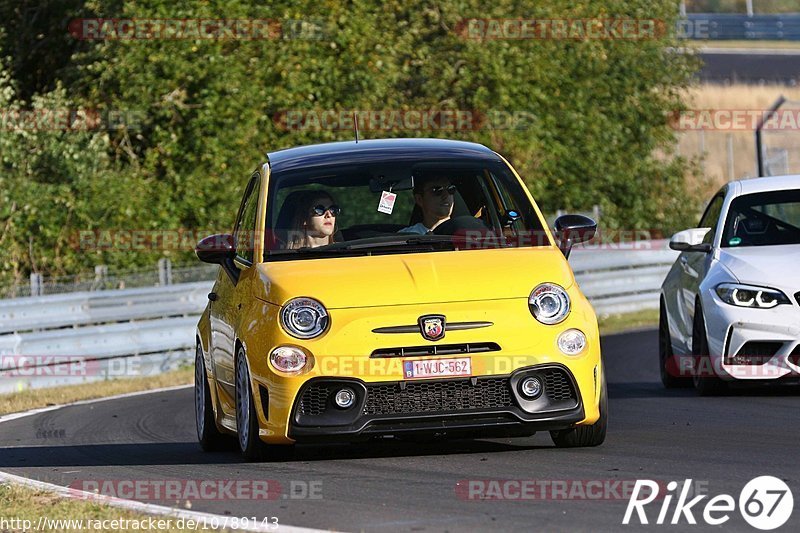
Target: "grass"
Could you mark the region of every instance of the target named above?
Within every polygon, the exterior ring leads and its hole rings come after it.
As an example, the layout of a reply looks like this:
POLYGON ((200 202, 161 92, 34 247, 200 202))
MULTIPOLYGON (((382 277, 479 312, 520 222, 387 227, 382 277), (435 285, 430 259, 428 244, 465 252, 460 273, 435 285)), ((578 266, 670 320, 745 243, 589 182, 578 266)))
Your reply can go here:
POLYGON ((601 335, 606 335, 623 332, 629 330, 654 327, 658 327, 659 313, 658 309, 653 309, 629 313, 615 314, 598 314, 598 324, 601 335))
POLYGON ((742 40, 695 40, 697 41, 688 41, 699 48, 737 48, 758 50, 759 49, 800 49, 800 41, 796 41, 742 40))
POLYGON ((185 367, 176 370, 153 376, 95 382, 91 383, 40 389, 30 389, 19 392, 0 395, 0 415, 71 402, 106 397, 121 394, 192 383, 194 374, 193 367, 185 367))
MULTIPOLYGON (((723 184, 732 180, 756 176, 755 129, 733 131, 717 130, 680 132, 678 148, 681 155, 691 158, 706 154, 700 165, 706 182, 698 192, 705 201, 723 184), (729 145, 733 158, 729 161, 729 145)), ((703 84, 690 89, 686 95, 686 104, 689 109, 698 110, 767 110, 781 94, 789 100, 782 109, 800 110, 800 87, 791 87, 784 85, 735 85, 727 86, 712 84, 703 84)), ((785 148, 788 152, 789 173, 800 173, 800 130, 765 132, 763 136, 767 148, 785 148)))
MULTIPOLYGON (((51 520, 50 527, 42 527, 43 531, 74 531, 89 532, 112 531, 157 531, 166 532, 191 531, 196 529, 179 528, 179 518, 164 516, 154 516, 118 508, 87 500, 63 498, 57 494, 15 485, 0 484, 0 508, 3 512, 0 516, 0 531, 35 531, 41 516, 51 520), (148 522, 151 518, 157 522, 163 520, 162 525, 169 526, 165 528, 150 529, 148 522), (73 520, 71 525, 63 523, 57 525, 53 524, 52 520, 73 520), (116 527, 112 527, 112 520, 129 520, 127 524, 120 521, 116 527), (104 528, 101 523, 94 525, 91 521, 107 521, 104 528), (146 526, 137 528, 130 520, 146 526), (74 521, 83 521, 80 528, 74 521), (128 525, 127 529, 118 525, 128 525), (90 527, 96 525, 101 527, 90 527)), ((205 529, 202 525, 197 530, 205 529)))

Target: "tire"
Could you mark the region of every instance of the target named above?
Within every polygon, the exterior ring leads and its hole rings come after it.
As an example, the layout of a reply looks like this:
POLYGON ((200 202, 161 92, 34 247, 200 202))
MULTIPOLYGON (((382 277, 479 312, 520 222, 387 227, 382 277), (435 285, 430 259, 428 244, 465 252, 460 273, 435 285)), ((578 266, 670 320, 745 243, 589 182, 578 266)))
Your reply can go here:
POLYGON ((555 445, 560 448, 571 447, 592 447, 600 445, 604 442, 606 436, 608 419, 608 407, 607 390, 605 373, 603 370, 603 375, 599 403, 600 417, 594 424, 586 426, 579 426, 565 430, 551 431, 551 437, 555 445))
POLYGON ((722 380, 714 375, 707 377, 701 375, 704 368, 712 369, 709 352, 707 336, 702 308, 698 300, 695 306, 695 312, 693 324, 692 343, 692 352, 694 360, 694 374, 692 379, 694 387, 698 394, 702 396, 708 396, 720 394, 726 390, 726 383, 722 380))
POLYGON ((240 346, 237 350, 235 388, 237 433, 240 452, 246 461, 280 460, 289 458, 293 452, 294 447, 290 445, 268 445, 259 438, 259 424, 252 390, 250 386, 250 378, 244 348, 240 346))
POLYGON ((675 363, 670 337, 668 319, 663 298, 660 303, 659 326, 659 359, 660 375, 663 386, 668 389, 675 388, 686 388, 692 386, 692 378, 676 376, 674 372, 678 371, 678 367, 675 363))
POLYGON ((210 387, 206 374, 202 349, 199 343, 196 348, 194 389, 195 393, 195 407, 197 434, 200 447, 207 452, 217 451, 229 448, 232 441, 228 436, 219 431, 214 416, 210 387))

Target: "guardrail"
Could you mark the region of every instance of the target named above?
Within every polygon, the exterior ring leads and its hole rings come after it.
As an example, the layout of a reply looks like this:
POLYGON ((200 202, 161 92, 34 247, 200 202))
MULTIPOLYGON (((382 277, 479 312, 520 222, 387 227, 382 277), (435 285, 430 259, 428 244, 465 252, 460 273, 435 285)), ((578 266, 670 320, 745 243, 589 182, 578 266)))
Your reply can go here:
POLYGON ((686 37, 693 39, 707 40, 783 40, 796 41, 800 40, 800 14, 756 14, 752 15, 740 14, 719 14, 699 13, 687 15, 682 30, 686 37))
MULTIPOLYGON (((212 281, 158 287, 78 293, 0 300, 0 393, 21 389, 160 373, 192 361, 196 321, 205 305, 212 281)), ((599 314, 618 313, 657 308, 660 285, 678 253, 667 249, 667 241, 645 241, 612 248, 589 245, 574 247, 570 260, 578 283, 599 314)))

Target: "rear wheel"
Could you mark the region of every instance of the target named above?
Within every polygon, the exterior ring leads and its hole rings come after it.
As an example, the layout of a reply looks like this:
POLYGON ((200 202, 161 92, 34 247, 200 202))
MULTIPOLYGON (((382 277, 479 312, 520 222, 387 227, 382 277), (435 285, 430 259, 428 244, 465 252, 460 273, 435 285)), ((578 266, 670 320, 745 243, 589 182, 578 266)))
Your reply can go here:
POLYGON ((603 372, 599 403, 600 416, 594 424, 585 426, 580 426, 568 429, 549 432, 553 441, 557 447, 591 447, 600 445, 605 441, 608 419, 608 410, 607 389, 605 376, 605 372, 603 372))
POLYGON ((713 367, 708 344, 707 336, 702 308, 698 300, 695 307, 695 312, 693 324, 692 349, 694 361, 693 384, 696 391, 702 396, 706 396, 719 394, 725 391, 726 387, 726 383, 715 375, 713 367))
POLYGON ((692 386, 692 379, 689 377, 680 377, 680 365, 677 364, 673 353, 668 320, 665 306, 663 298, 660 303, 659 328, 659 352, 660 374, 662 383, 665 388, 683 388, 692 386))
POLYGON ((196 350, 195 367, 195 379, 194 386, 197 435, 201 448, 205 451, 216 451, 226 448, 232 441, 229 437, 219 431, 215 423, 210 388, 206 373, 202 348, 198 342, 196 350))

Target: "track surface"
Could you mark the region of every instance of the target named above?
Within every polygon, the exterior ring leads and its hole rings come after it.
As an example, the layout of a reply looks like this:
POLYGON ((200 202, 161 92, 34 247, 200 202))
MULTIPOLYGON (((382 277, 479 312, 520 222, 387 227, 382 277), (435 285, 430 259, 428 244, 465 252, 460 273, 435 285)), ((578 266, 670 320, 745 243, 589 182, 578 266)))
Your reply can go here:
MULTIPOLYGON (((277 480, 285 488, 293 481, 322 483, 322 499, 293 500, 282 496, 272 501, 234 500, 192 502, 192 510, 251 517, 278 516, 280 524, 346 531, 524 531, 533 530, 605 531, 618 530, 628 501, 466 501, 456 496, 456 482, 468 479, 628 480, 647 478, 665 481, 690 478, 705 484, 711 496, 723 493, 737 497, 746 482, 759 475, 772 475, 784 479, 794 491, 796 507, 800 506, 800 464, 798 460, 800 393, 798 388, 749 388, 724 397, 699 398, 690 390, 665 391, 657 381, 656 364, 657 339, 654 330, 607 337, 603 341, 609 384, 611 420, 607 442, 599 448, 571 450, 553 448, 548 435, 539 433, 533 438, 431 443, 382 443, 301 449, 290 461, 253 464, 240 463, 236 452, 204 454, 195 443, 192 389, 186 389, 67 408, 4 423, 0 428, 0 470, 68 486, 73 480, 142 479, 260 479, 277 480)), ((651 525, 625 528, 634 530, 708 531, 708 526, 653 526, 661 503, 647 507, 651 525)), ((756 532, 734 511, 724 529, 756 532)), ((782 530, 800 530, 800 511, 796 510, 782 530)), ((694 514, 702 524, 702 508, 694 514)))

